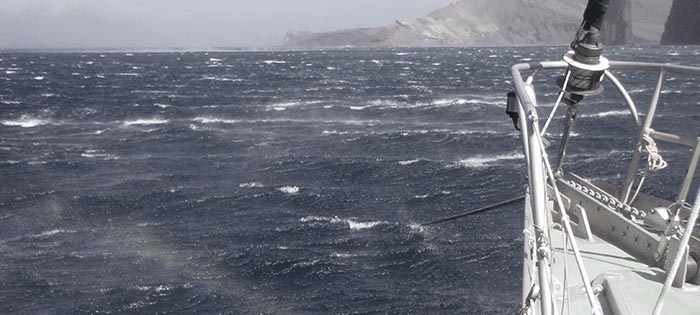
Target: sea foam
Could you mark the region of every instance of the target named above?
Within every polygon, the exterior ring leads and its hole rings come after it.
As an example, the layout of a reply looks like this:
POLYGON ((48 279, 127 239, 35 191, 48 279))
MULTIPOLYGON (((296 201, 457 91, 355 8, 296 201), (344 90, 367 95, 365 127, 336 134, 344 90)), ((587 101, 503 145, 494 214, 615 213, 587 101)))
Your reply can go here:
POLYGON ((18 119, 12 120, 6 120, 0 121, 0 123, 6 126, 14 126, 28 128, 49 124, 48 120, 41 119, 28 116, 22 116, 18 119))
POLYGON ((284 193, 291 195, 295 195, 299 193, 299 187, 293 186, 284 186, 279 188, 278 189, 278 190, 284 193))
POLYGON ((153 119, 141 119, 125 121, 124 125, 130 126, 135 125, 154 125, 165 124, 169 123, 169 120, 152 118, 153 119))
POLYGON ((453 166, 472 168, 477 168, 491 166, 498 163, 502 161, 507 161, 520 160, 524 159, 523 153, 517 153, 505 154, 501 155, 489 156, 477 156, 457 161, 453 166))
POLYGON ((361 222, 354 219, 350 219, 340 218, 337 216, 332 217, 316 216, 306 216, 308 217, 301 218, 300 221, 305 223, 312 222, 325 222, 333 224, 340 224, 345 225, 352 230, 358 230, 369 229, 377 226, 381 224, 386 224, 389 222, 381 221, 373 221, 361 222))

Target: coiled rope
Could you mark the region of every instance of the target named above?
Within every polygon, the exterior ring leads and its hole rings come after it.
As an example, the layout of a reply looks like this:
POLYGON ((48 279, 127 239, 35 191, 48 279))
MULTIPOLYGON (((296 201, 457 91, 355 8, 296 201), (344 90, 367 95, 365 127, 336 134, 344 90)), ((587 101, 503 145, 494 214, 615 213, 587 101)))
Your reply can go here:
POLYGON ((666 168, 668 165, 661 155, 655 141, 650 135, 648 131, 642 135, 642 144, 645 150, 648 154, 647 159, 647 168, 644 172, 634 195, 629 202, 631 205, 638 195, 648 173, 658 171, 666 168))

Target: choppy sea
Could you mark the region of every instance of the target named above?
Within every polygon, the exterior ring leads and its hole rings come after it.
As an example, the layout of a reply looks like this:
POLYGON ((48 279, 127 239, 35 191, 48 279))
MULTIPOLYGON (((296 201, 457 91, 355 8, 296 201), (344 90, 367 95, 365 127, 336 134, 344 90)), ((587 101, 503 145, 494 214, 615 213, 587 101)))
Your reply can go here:
MULTIPOLYGON (((565 47, 531 47, 523 48, 459 48, 246 52, 106 53, 0 53, 0 314, 502 314, 518 312, 521 292, 522 205, 515 205, 442 225, 423 227, 418 224, 512 198, 524 191, 525 173, 520 137, 504 113, 505 94, 512 89, 509 68, 512 63, 560 59, 565 47)), ((607 94, 583 101, 566 167, 589 178, 622 182, 636 134, 633 121, 612 85, 606 84, 607 94)), ((697 79, 672 75, 664 86, 657 130, 696 136, 700 128, 700 92, 697 79)), ((605 51, 610 59, 668 62, 700 65, 700 47, 664 47, 610 48, 605 51)), ((651 177, 645 192, 672 199, 688 161, 688 149, 664 145, 661 150, 672 167, 651 177)), ((615 72, 644 112, 653 90, 656 73, 615 72)), ((555 72, 542 73, 535 81, 542 117, 547 115, 556 97, 555 72)), ((548 135, 555 157, 564 110, 560 110, 548 135)))

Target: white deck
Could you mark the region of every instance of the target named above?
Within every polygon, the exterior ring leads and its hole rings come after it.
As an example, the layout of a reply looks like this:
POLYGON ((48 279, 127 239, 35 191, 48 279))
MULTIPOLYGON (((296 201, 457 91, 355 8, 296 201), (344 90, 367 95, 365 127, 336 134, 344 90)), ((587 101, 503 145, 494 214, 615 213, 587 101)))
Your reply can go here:
MULTIPOLYGON (((598 284, 606 276, 607 284, 602 294, 609 299, 614 299, 610 305, 616 305, 619 309, 606 309, 606 314, 651 314, 662 288, 665 272, 658 268, 650 268, 616 247, 599 239, 592 242, 577 238, 578 245, 588 273, 593 280, 594 284, 598 284)), ((700 287, 686 284, 688 288, 682 290, 674 287, 665 299, 663 314, 700 314, 700 287)), ((554 288, 554 296, 557 301, 557 309, 561 314, 562 306, 564 270, 563 233, 560 229, 552 229, 550 233, 553 252, 553 261, 552 268, 554 288)), ((582 282, 572 255, 569 249, 567 278, 571 303, 571 310, 562 314, 591 314, 589 305, 582 288, 582 282)))

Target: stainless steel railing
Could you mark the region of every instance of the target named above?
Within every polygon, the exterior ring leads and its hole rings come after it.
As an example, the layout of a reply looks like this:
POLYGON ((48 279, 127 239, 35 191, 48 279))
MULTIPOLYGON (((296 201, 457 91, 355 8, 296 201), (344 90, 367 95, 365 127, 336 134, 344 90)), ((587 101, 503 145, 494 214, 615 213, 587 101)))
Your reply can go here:
MULTIPOLYGON (((534 246, 534 256, 537 276, 531 288, 539 288, 540 314, 552 315, 555 307, 552 296, 549 239, 549 229, 547 201, 547 178, 549 178, 555 195, 552 197, 563 210, 563 206, 543 143, 540 132, 536 101, 534 97, 534 89, 530 84, 535 76, 543 69, 566 69, 570 66, 563 61, 516 64, 511 68, 513 83, 520 106, 519 119, 528 171, 529 187, 529 209, 533 212, 526 216, 532 220, 531 226, 526 226, 526 232, 531 235, 534 246), (532 71, 527 80, 523 80, 522 71, 532 71)), ((684 202, 691 184, 700 156, 700 136, 696 139, 684 138, 679 136, 656 131, 651 128, 658 105, 665 78, 668 73, 676 73, 700 76, 700 68, 695 67, 639 62, 619 62, 611 61, 609 70, 605 71, 605 78, 611 81, 623 98, 638 129, 639 136, 623 189, 622 201, 627 203, 633 185, 642 155, 642 139, 646 135, 656 140, 685 145, 694 148, 693 158, 678 196, 677 202, 684 202), (639 117, 637 108, 628 92, 614 75, 611 70, 631 70, 654 71, 659 73, 652 101, 643 122, 639 117)), ((601 307, 590 286, 590 282, 583 261, 580 256, 565 210, 561 223, 572 245, 578 268, 584 284, 591 309, 593 314, 602 314, 601 307)), ((678 267, 681 258, 676 258, 672 268, 668 273, 665 285, 659 298, 655 312, 659 312, 665 295, 678 267)), ((686 235, 690 235, 700 210, 700 191, 699 191, 686 230, 686 235)), ((684 237, 679 253, 683 253, 687 247, 689 237, 684 237)), ((529 284, 524 287, 524 296, 528 290, 529 284)), ((531 268, 526 265, 525 269, 531 268)))

